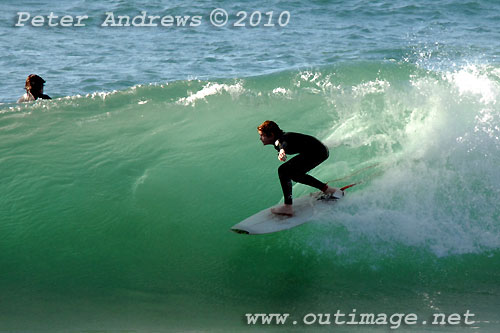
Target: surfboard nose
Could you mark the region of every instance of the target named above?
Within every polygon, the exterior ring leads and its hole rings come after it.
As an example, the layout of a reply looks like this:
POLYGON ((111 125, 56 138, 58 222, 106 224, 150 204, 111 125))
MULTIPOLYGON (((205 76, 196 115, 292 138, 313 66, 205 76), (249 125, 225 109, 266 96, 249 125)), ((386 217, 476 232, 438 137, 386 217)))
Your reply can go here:
POLYGON ((241 234, 249 234, 249 232, 245 230, 237 229, 235 229, 231 228, 230 230, 236 233, 241 234))

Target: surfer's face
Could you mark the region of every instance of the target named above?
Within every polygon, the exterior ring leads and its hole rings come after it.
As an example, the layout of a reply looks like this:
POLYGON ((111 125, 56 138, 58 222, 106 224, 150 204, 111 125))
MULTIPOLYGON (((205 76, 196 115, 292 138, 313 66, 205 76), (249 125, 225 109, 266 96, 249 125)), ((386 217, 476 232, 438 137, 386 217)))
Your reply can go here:
POLYGON ((268 136, 261 131, 258 131, 260 138, 261 141, 264 145, 273 144, 275 140, 274 139, 274 135, 268 136))

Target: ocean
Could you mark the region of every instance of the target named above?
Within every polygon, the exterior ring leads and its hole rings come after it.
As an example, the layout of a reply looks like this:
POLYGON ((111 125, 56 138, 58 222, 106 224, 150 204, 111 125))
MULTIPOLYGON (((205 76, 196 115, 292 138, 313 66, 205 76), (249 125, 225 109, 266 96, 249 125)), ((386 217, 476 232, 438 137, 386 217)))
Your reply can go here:
MULTIPOLYGON (((500 1, 436 1, 382 0, 252 1, 53 1, 3 0, 0 6, 0 168, 0 332, 307 332, 311 331, 494 332, 500 331, 500 47, 500 1), (282 200, 275 149, 261 144, 256 127, 269 118, 286 130, 314 135, 330 148, 330 158, 310 173, 334 186, 361 183, 346 191, 346 197, 302 226, 274 234, 255 236, 231 233, 230 226, 282 200), (46 79, 45 92, 53 99, 16 104, 31 72, 46 79), (285 323, 248 321, 254 314, 289 314, 285 323), (155 26, 139 26, 148 16, 158 16, 155 26), (130 26, 119 26, 117 16, 129 16, 130 26), (361 314, 375 314, 377 323, 363 321, 361 314), (228 13, 225 25, 222 12, 210 16, 217 7, 228 13), (117 26, 103 26, 111 14, 117 26), (74 26, 78 16, 86 16, 82 26, 74 26), (349 323, 333 320, 337 312, 349 323)), ((295 183, 294 196, 306 195, 315 189, 295 183)))

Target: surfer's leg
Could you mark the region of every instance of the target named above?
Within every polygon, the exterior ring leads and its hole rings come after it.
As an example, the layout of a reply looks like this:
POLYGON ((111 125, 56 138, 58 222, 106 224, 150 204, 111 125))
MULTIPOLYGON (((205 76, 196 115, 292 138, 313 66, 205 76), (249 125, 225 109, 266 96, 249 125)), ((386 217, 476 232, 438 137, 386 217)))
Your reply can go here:
POLYGON ((283 164, 278 169, 278 173, 284 197, 284 202, 285 206, 291 206, 293 202, 292 195, 292 180, 298 182, 311 186, 323 191, 329 189, 328 185, 309 175, 306 173, 324 161, 328 158, 328 151, 325 146, 325 150, 317 151, 310 154, 299 154, 283 164))
POLYGON ((293 159, 283 164, 278 168, 278 172, 281 185, 284 197, 284 203, 287 205, 292 205, 293 202, 292 197, 292 180, 290 174, 291 165, 290 163, 293 159))
POLYGON ((278 173, 284 197, 284 205, 277 207, 271 208, 271 211, 273 214, 293 216, 292 199, 292 181, 289 173, 291 164, 290 163, 291 160, 281 165, 278 169, 278 173))
MULTIPOLYGON (((315 188, 327 194, 333 194, 338 198, 343 196, 343 193, 340 189, 329 186, 312 176, 306 173, 311 170, 326 160, 329 156, 328 151, 318 151, 314 153, 299 154, 280 167, 285 168, 286 163, 286 175, 292 180, 315 188)), ((291 181, 290 183, 290 195, 291 193, 291 181)))
POLYGON ((318 189, 322 191, 324 191, 328 186, 327 184, 322 182, 315 178, 307 174, 303 174, 305 175, 298 175, 293 177, 292 180, 296 182, 304 184, 318 189))
POLYGON ((328 158, 328 153, 322 153, 320 154, 312 155, 304 154, 300 154, 292 159, 290 162, 294 162, 290 172, 290 176, 293 181, 297 182, 314 187, 320 190, 324 191, 328 186, 327 184, 320 181, 314 177, 306 173, 311 170, 320 164, 328 158))
POLYGON ((292 197, 292 181, 299 182, 322 190, 326 188, 326 184, 321 182, 312 176, 305 174, 307 172, 315 167, 325 160, 326 156, 320 156, 320 158, 316 158, 302 154, 299 154, 283 164, 278 168, 278 172, 284 197, 284 203, 290 206, 293 202, 292 197))

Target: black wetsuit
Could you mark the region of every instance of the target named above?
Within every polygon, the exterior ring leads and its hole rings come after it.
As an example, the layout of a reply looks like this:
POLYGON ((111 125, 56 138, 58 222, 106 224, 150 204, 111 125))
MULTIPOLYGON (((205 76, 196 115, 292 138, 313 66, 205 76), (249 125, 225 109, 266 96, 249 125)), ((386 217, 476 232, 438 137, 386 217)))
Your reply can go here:
POLYGON ((274 147, 279 152, 282 148, 287 155, 295 154, 299 154, 283 164, 278 169, 279 176, 284 196, 284 204, 292 204, 292 180, 304 184, 314 187, 320 190, 324 190, 327 185, 306 173, 327 159, 329 155, 328 148, 317 139, 311 136, 303 134, 290 132, 284 132, 276 141, 274 147))

